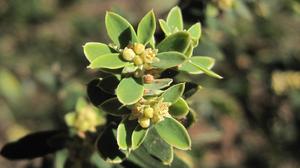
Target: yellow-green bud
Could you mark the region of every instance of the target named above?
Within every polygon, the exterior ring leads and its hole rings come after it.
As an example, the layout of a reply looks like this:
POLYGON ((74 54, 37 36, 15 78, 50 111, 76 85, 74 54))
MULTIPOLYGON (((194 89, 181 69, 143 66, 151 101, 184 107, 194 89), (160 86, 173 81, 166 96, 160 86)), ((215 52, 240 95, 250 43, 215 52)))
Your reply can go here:
POLYGON ((141 117, 143 118, 140 118, 139 117, 138 122, 142 128, 148 128, 150 125, 150 119, 145 117, 141 117))
POLYGON ((143 63, 143 61, 140 56, 135 56, 133 60, 134 64, 137 65, 142 65, 143 63))
POLYGON ((145 46, 142 44, 136 43, 133 45, 133 49, 136 54, 142 54, 145 50, 145 46))
POLYGON ((153 108, 149 107, 146 107, 144 110, 144 117, 148 118, 152 118, 153 116, 154 111, 153 108))
POLYGON ((122 55, 123 59, 125 59, 127 61, 132 61, 135 57, 135 52, 131 49, 126 47, 123 51, 122 55))

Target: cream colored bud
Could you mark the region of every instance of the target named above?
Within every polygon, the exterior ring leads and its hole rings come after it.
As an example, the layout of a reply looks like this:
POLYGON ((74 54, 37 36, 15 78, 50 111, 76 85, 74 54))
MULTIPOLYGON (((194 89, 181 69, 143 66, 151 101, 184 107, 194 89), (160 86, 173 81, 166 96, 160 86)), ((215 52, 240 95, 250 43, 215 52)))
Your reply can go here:
POLYGON ((145 50, 145 46, 142 44, 136 43, 133 45, 133 49, 136 54, 142 54, 145 50))
POLYGON ((133 61, 135 65, 142 65, 143 63, 143 61, 140 56, 135 56, 137 57, 134 57, 133 61))
POLYGON ((125 59, 127 61, 132 61, 135 57, 135 52, 131 49, 126 47, 123 51, 122 55, 123 59, 125 59))
POLYGON ((141 117, 143 118, 140 118, 139 117, 138 122, 142 128, 148 128, 150 125, 150 119, 145 117, 141 117))
POLYGON ((149 84, 153 82, 154 80, 154 79, 153 75, 148 74, 143 76, 144 82, 145 83, 149 84))
POLYGON ((153 108, 149 107, 146 107, 144 110, 144 117, 148 118, 152 118, 154 113, 154 112, 153 108))

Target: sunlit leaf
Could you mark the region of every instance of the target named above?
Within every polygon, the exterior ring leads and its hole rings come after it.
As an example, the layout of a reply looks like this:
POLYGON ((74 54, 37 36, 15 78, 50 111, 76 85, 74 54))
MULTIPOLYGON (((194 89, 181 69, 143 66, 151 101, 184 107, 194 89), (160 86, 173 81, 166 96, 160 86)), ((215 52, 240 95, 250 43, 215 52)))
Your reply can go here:
POLYGON ((132 142, 132 136, 133 132, 135 129, 137 125, 137 122, 133 120, 128 120, 128 118, 124 118, 118 126, 117 131, 117 142, 120 149, 125 150, 129 150, 131 148, 132 142))
POLYGON ((175 102, 175 103, 171 105, 169 109, 169 113, 174 117, 177 118, 181 118, 187 115, 189 111, 189 107, 185 100, 181 97, 175 102))
POLYGON ((177 84, 172 86, 165 91, 161 96, 162 98, 163 96, 163 101, 165 102, 169 102, 173 104, 174 103, 182 96, 184 90, 185 84, 183 83, 179 83, 181 84, 177 84))
POLYGON ((134 104, 135 103, 140 99, 141 99, 143 95, 144 89, 143 85, 136 79, 132 78, 128 77, 130 78, 125 78, 121 81, 116 90, 116 93, 118 98, 120 102, 126 105, 134 104))
POLYGON ((176 7, 172 8, 168 14, 167 19, 167 23, 171 30, 173 32, 177 30, 178 31, 183 30, 183 23, 182 14, 180 9, 177 5, 176 7))
POLYGON ((159 52, 173 51, 177 51, 182 53, 185 52, 188 47, 190 43, 190 37, 189 33, 185 32, 178 32, 166 37, 164 40, 157 45, 157 48, 159 52))
POLYGON ((153 10, 152 10, 146 14, 140 22, 138 26, 137 35, 139 43, 146 44, 150 41, 154 34, 156 29, 156 23, 155 16, 153 10))
POLYGON ((125 66, 128 62, 125 61, 121 58, 119 53, 113 53, 111 54, 106 54, 96 58, 97 59, 94 59, 88 67, 92 69, 102 68, 115 69, 121 68, 125 66))
POLYGON ((142 128, 139 124, 134 130, 132 134, 132 150, 134 150, 140 147, 141 143, 142 144, 146 137, 148 133, 148 129, 146 129, 142 128))
POLYGON ((195 64, 205 68, 209 70, 210 69, 214 66, 215 62, 215 60, 213 58, 204 56, 194 56, 190 58, 190 61, 186 61, 186 62, 182 64, 183 65, 179 67, 179 70, 187 72, 191 74, 199 74, 203 73, 203 71, 199 69, 199 68, 192 64, 191 63, 191 62, 195 64))
POLYGON ((115 13, 111 12, 107 12, 105 18, 105 23, 107 32, 110 38, 114 43, 122 48, 123 48, 129 44, 130 43, 137 42, 137 37, 135 32, 132 26, 126 19, 115 13))
POLYGON ((153 66, 158 68, 165 69, 177 66, 184 63, 186 60, 186 58, 182 53, 171 51, 167 52, 165 52, 159 53, 157 54, 157 58, 159 58, 159 61, 152 64, 153 66))
POLYGON ((86 57, 89 61, 90 62, 91 62, 96 58, 102 55, 113 53, 116 53, 116 51, 107 45, 102 43, 94 42, 90 42, 86 43, 83 47, 84 51, 84 53, 86 57))
POLYGON ((176 148, 184 150, 187 150, 191 148, 191 141, 187 131, 184 126, 174 119, 172 118, 166 117, 164 120, 158 123, 154 126, 156 130, 162 139, 164 139, 167 143, 176 148))

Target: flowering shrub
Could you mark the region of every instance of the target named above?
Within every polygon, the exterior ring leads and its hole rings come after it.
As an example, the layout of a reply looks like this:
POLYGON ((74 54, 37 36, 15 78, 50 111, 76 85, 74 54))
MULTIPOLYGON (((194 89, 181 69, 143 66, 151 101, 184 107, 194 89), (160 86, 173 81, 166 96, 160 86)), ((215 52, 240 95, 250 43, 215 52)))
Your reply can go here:
POLYGON ((93 154, 94 150, 105 160, 112 163, 120 163, 125 160, 144 167, 145 162, 152 162, 156 164, 169 165, 180 167, 184 167, 177 162, 172 164, 174 157, 173 148, 184 150, 191 149, 191 141, 186 128, 191 125, 195 117, 186 100, 190 96, 198 90, 199 86, 191 81, 181 81, 175 78, 178 73, 185 73, 194 75, 205 74, 217 78, 222 77, 210 70, 214 64, 214 59, 203 56, 193 56, 193 50, 198 44, 201 34, 201 23, 196 23, 186 30, 184 28, 181 12, 178 7, 174 7, 169 13, 166 20, 159 19, 159 24, 165 35, 164 39, 160 42, 156 41, 154 35, 156 28, 156 19, 153 11, 148 12, 139 23, 136 31, 126 19, 113 12, 107 12, 105 18, 107 33, 113 43, 107 44, 96 42, 88 42, 83 47, 84 53, 90 64, 88 68, 100 71, 103 76, 97 78, 89 83, 87 89, 89 98, 94 107, 81 98, 77 103, 75 112, 69 113, 65 116, 66 125, 70 127, 67 135, 65 131, 52 131, 33 134, 5 146, 2 151, 2 155, 10 159, 32 158, 44 155, 67 147, 70 155, 76 151, 73 145, 79 138, 92 144, 96 143, 96 150, 93 146, 89 152, 93 154), (35 150, 28 152, 26 148, 34 148, 35 150), (38 140, 38 144, 31 143, 38 140))

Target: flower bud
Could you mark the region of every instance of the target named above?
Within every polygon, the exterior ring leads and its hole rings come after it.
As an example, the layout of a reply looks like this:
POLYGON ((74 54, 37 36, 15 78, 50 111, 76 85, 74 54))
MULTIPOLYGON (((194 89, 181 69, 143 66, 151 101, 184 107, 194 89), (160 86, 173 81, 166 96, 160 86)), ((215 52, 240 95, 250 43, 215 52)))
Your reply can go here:
POLYGON ((153 116, 154 111, 153 108, 149 107, 146 107, 144 110, 144 117, 148 118, 152 118, 153 116))
POLYGON ((131 61, 135 58, 135 54, 133 50, 129 48, 126 47, 123 51, 122 55, 123 59, 125 59, 127 61, 131 61))
POLYGON ((155 80, 154 79, 153 75, 147 74, 148 75, 144 75, 143 80, 144 78, 144 83, 150 84, 151 83, 155 80))
POLYGON ((143 63, 143 61, 140 56, 135 56, 133 60, 134 64, 137 65, 142 65, 143 63))
POLYGON ((148 128, 150 125, 150 119, 145 117, 141 117, 143 118, 140 118, 139 117, 138 122, 142 128, 148 128))
POLYGON ((133 49, 136 54, 142 54, 145 50, 145 46, 142 44, 136 43, 133 45, 133 49))

